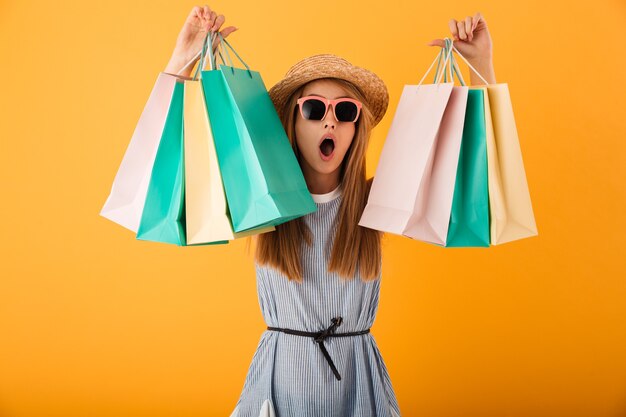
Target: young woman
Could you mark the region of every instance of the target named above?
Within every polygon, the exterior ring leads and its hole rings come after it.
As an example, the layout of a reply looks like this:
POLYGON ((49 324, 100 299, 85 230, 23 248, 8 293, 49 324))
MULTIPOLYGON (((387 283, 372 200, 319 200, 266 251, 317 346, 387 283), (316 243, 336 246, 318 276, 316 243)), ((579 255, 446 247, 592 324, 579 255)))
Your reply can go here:
MULTIPOLYGON (((334 55, 325 54, 309 57, 295 64, 269 92, 286 132, 317 207, 317 211, 278 226, 274 232, 257 235, 255 262, 259 300, 268 329, 262 335, 248 372, 241 396, 231 417, 274 416, 319 416, 332 417, 399 416, 400 412, 384 361, 369 330, 376 316, 381 276, 381 232, 357 225, 365 206, 372 179, 366 179, 366 151, 371 131, 385 115, 389 98, 385 83, 373 73, 334 55)), ((220 30, 225 18, 205 6, 193 8, 179 36, 172 58, 165 71, 174 74, 198 53, 208 31, 219 31, 225 38, 237 29, 231 26, 220 30)), ((491 40, 485 21, 479 13, 462 21, 451 20, 449 24, 455 46, 490 83, 495 83, 491 54, 491 40)), ((444 47, 444 41, 436 38, 428 45, 444 47)), ((471 73, 471 84, 480 84, 479 77, 471 73)), ((189 76, 193 64, 182 75, 189 76)))

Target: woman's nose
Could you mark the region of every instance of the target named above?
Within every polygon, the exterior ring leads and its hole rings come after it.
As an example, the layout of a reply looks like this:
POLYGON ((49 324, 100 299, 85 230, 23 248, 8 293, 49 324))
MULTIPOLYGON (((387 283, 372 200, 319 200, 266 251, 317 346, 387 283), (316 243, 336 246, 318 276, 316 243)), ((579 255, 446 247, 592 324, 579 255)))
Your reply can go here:
POLYGON ((331 104, 330 106, 329 104, 328 109, 326 115, 323 121, 325 127, 331 126, 335 127, 336 119, 334 113, 334 109, 331 104))

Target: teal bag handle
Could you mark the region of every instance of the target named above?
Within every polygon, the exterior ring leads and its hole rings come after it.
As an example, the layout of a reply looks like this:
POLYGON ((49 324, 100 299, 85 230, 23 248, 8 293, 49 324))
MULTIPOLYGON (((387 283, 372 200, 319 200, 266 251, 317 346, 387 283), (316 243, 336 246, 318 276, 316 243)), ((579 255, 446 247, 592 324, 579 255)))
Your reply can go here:
MULTIPOLYGON (((441 70, 443 74, 443 83, 448 82, 448 75, 450 72, 449 70, 450 66, 450 62, 454 59, 453 54, 450 54, 448 46, 442 48, 440 52, 436 70, 433 80, 433 84, 437 83, 437 78, 438 80, 441 70), (442 55, 450 56, 445 63, 444 61, 444 66, 442 69, 440 63, 442 55)), ((447 38, 445 43, 447 44, 447 38)), ((452 77, 451 80, 452 82, 452 77)))
POLYGON ((448 74, 451 82, 454 82, 453 74, 456 74, 457 78, 463 87, 466 85, 462 76, 459 68, 453 53, 451 53, 452 46, 452 42, 449 38, 445 38, 445 47, 442 48, 439 54, 435 76, 432 83, 436 83, 437 78, 440 73, 441 68, 440 64, 441 58, 443 54, 450 55, 446 66, 442 69, 444 77, 444 82, 448 82, 448 74))
MULTIPOLYGON (((422 78, 417 85, 418 87, 422 84, 426 77, 430 72, 437 61, 437 74, 435 75, 435 79, 433 83, 436 84, 440 82, 442 75, 439 71, 441 60, 444 52, 445 54, 445 59, 443 65, 444 68, 446 68, 449 60, 451 58, 452 50, 449 48, 442 48, 439 54, 432 63, 422 78)), ((450 39, 446 38, 446 42, 450 39)), ((446 79, 447 81, 447 76, 446 79)))
MULTIPOLYGON (((457 63, 457 62, 453 52, 451 55, 451 62, 450 66, 453 70, 462 86, 466 86, 466 84, 464 80, 460 70, 457 63)), ((453 49, 453 44, 451 40, 449 43, 449 47, 453 49)), ((451 81, 452 79, 452 73, 451 75, 451 81)))
POLYGON ((222 36, 220 39, 220 44, 222 51, 223 49, 225 53, 229 63, 228 65, 233 68, 234 68, 234 63, 231 58, 227 48, 225 46, 225 40, 222 36))
MULTIPOLYGON (((206 62, 202 62, 207 58, 202 58, 205 54, 208 38, 213 36, 215 32, 208 32, 206 37, 203 43, 203 46, 201 50, 197 52, 195 56, 188 61, 179 71, 177 71, 176 75, 180 75, 182 72, 184 70, 192 64, 199 57, 201 57, 199 65, 200 71, 206 66, 206 62)), ((199 70, 197 68, 193 78, 195 80, 199 70)), ((215 67, 215 60, 211 60, 213 70, 215 67)), ((223 62, 224 62, 223 56, 220 51, 219 55, 223 62)), ((213 56, 212 51, 211 47, 211 56, 213 56)))
MULTIPOLYGON (((211 69, 213 70, 218 69, 217 66, 218 68, 217 55, 216 57, 213 53, 212 47, 208 55, 211 57, 211 69)), ((223 65, 226 65, 226 60, 225 60, 220 48, 224 49, 221 43, 221 41, 216 49, 220 59, 221 59, 223 65)), ((220 32, 215 32, 214 34, 216 39, 218 34, 221 36, 220 32)), ((214 38, 212 39, 211 44, 212 46, 214 38)), ((229 59, 230 61, 230 56, 229 59)))
MULTIPOLYGON (((215 70, 219 69, 219 67, 216 61, 215 55, 214 54, 212 48, 208 48, 210 49, 208 50, 210 59, 212 65, 212 69, 215 70)), ((221 41, 220 44, 218 46, 218 52, 222 58, 222 60, 225 64, 223 57, 223 56, 219 50, 222 45, 221 46, 221 41)))
POLYGON ((466 84, 461 73, 453 53, 452 60, 452 67, 458 79, 462 86, 466 86, 466 84))
POLYGON ((447 58, 449 54, 451 56, 446 59, 451 59, 454 57, 450 53, 448 38, 445 38, 445 46, 441 48, 441 49, 438 55, 437 65, 433 80, 433 84, 437 83, 437 79, 439 79, 440 71, 444 70, 443 71, 444 82, 447 82, 447 69, 449 66, 449 61, 445 59, 443 70, 440 64, 441 62, 441 58, 445 55, 447 58))
MULTIPOLYGON (((239 60, 246 68, 251 78, 252 74, 250 68, 230 44, 222 35, 219 31, 217 34, 220 40, 220 44, 221 48, 225 51, 227 58, 231 65, 230 65, 233 75, 235 71, 234 64, 232 60, 228 51, 229 47, 239 60)), ((213 58, 214 58, 212 50, 210 48, 209 52, 213 62, 215 62, 213 58)))
MULTIPOLYGON (((221 33, 218 33, 221 42, 225 44, 230 48, 240 61, 245 66, 248 71, 250 71, 249 67, 243 60, 235 50, 226 39, 224 39, 221 33)), ((230 61, 230 56, 228 55, 228 51, 225 47, 224 49, 225 49, 228 56, 230 61)))
POLYGON ((200 60, 199 58, 198 64, 192 78, 195 82, 198 78, 198 74, 200 73, 200 69, 204 66, 205 54, 205 53, 207 46, 207 40, 209 36, 208 34, 204 39, 201 51, 200 60))
MULTIPOLYGON (((206 62, 209 57, 211 58, 211 69, 215 69, 215 62, 216 58, 212 52, 212 48, 213 42, 215 38, 215 32, 208 32, 203 43, 202 48, 200 52, 200 58, 199 63, 193 76, 193 80, 197 80, 201 75, 202 70, 206 67, 206 62), (206 53, 209 48, 211 49, 210 53, 206 55, 206 53)), ((224 58, 218 48, 218 55, 224 63, 224 58)))
POLYGON ((449 61, 451 61, 451 68, 457 76, 462 85, 466 85, 464 81, 453 53, 454 52, 459 55, 472 71, 487 85, 491 85, 468 61, 454 46, 452 42, 449 38, 445 38, 446 46, 442 48, 438 55, 435 59, 418 84, 418 86, 422 84, 424 80, 435 64, 437 62, 437 73, 433 82, 434 83, 439 83, 437 75, 441 78, 443 74, 444 82, 447 82, 447 75, 445 72, 449 61), (440 72, 441 64, 441 59, 445 53, 446 58, 443 64, 444 68, 441 74, 440 72))

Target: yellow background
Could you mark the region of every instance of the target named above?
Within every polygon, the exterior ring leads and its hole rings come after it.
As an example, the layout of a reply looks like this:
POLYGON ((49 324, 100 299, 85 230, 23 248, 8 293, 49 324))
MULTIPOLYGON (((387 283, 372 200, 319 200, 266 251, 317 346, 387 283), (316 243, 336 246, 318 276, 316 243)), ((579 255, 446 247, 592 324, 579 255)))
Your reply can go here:
MULTIPOLYGON (((425 45, 431 38, 449 36, 447 20, 482 12, 492 32, 496 79, 509 85, 540 236, 487 249, 444 249, 392 235, 385 237, 381 301, 373 332, 388 368, 404 416, 481 416, 576 416, 605 417, 626 415, 625 165, 626 157, 624 28, 626 24, 626 5, 622 0, 588 2, 560 1, 332 2, 221 0, 208 4, 241 29, 229 39, 248 64, 261 72, 268 89, 297 61, 314 53, 335 53, 382 76, 390 90, 390 108, 375 133, 367 158, 371 177, 404 84, 417 83, 439 50, 425 45)), ((0 415, 4 417, 75 416, 227 416, 234 407, 264 325, 258 304, 252 259, 242 240, 220 247, 183 248, 135 240, 134 234, 98 215, 157 75, 165 67, 192 1, 26 2, 0 1, 0 152, 2 241, 0 271, 0 415)))

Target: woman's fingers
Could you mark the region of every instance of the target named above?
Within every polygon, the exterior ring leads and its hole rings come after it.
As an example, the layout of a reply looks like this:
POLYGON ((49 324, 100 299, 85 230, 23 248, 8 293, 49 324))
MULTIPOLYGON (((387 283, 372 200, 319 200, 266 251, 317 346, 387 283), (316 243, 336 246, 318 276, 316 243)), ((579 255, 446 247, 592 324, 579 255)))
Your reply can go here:
POLYGON ((459 21, 461 22, 457 22, 457 28, 460 40, 467 40, 467 35, 465 31, 465 26, 463 21, 459 21))
MULTIPOLYGON (((458 21, 455 19, 449 19, 449 28, 454 41, 462 40, 465 41, 472 41, 474 37, 474 31, 481 20, 484 21, 479 11, 473 16, 467 16, 464 20, 458 21)), ((440 46, 444 41, 438 40, 434 40, 427 44, 433 46, 440 46)))
POLYGON ((467 16, 465 19, 465 30, 468 37, 468 40, 471 41, 473 36, 472 20, 471 16, 467 16))
POLYGON ((200 15, 201 32, 205 32, 209 30, 209 26, 210 8, 206 5, 201 8, 200 9, 200 15))
MULTIPOLYGON (((233 26, 229 26, 219 32, 222 36, 224 38, 228 37, 230 34, 239 29, 233 26)), ((214 53, 216 53, 220 42, 220 40, 219 36, 215 36, 213 40, 212 45, 214 53)))
POLYGON ((449 27, 452 34, 455 40, 457 40, 459 37, 457 26, 457 22, 455 19, 451 19, 449 22, 449 27))
MULTIPOLYGON (((207 5, 203 6, 197 6, 193 7, 189 15, 188 19, 198 20, 196 21, 200 23, 201 31, 209 31, 213 33, 219 32, 224 39, 239 28, 232 26, 227 27, 220 31, 220 29, 225 22, 225 15, 219 15, 207 5)), ((219 37, 215 36, 212 43, 214 49, 216 49, 219 44, 219 37)))
POLYGON ((209 10, 206 21, 207 26, 207 30, 211 30, 211 26, 212 28, 214 21, 215 23, 215 17, 218 15, 213 10, 209 10))
POLYGON ((193 7, 189 14, 188 19, 191 19, 197 17, 201 17, 201 8, 198 6, 194 6, 196 7, 193 7))
POLYGON ((445 43, 443 40, 439 39, 434 39, 427 43, 428 46, 437 46, 442 47, 446 44, 445 43))
MULTIPOLYGON (((475 51, 481 48, 484 43, 484 33, 487 33, 487 39, 490 43, 486 29, 487 25, 481 13, 477 12, 474 16, 467 16, 462 20, 450 19, 448 23, 453 40, 453 45, 468 58, 483 51, 475 51), (475 38, 479 40, 479 44, 471 43, 475 38)), ((446 47, 445 39, 434 39, 426 43, 429 46, 446 47)))
POLYGON ((221 27, 225 20, 225 17, 222 15, 218 15, 213 25, 210 30, 213 31, 219 31, 220 27, 221 27))
POLYGON ((449 27, 454 40, 472 41, 474 37, 474 31, 481 21, 484 23, 484 20, 479 11, 473 16, 467 16, 464 20, 460 21, 453 19, 449 20, 449 27))
POLYGON ((477 12, 474 17, 473 20, 474 20, 474 24, 473 29, 475 29, 481 21, 484 23, 484 19, 481 13, 479 12, 477 12))
POLYGON ((230 27, 227 27, 220 32, 224 38, 225 38, 233 32, 239 29, 233 26, 228 26, 230 27))

